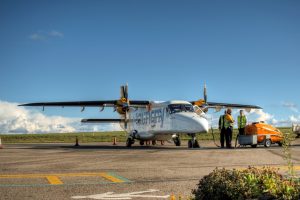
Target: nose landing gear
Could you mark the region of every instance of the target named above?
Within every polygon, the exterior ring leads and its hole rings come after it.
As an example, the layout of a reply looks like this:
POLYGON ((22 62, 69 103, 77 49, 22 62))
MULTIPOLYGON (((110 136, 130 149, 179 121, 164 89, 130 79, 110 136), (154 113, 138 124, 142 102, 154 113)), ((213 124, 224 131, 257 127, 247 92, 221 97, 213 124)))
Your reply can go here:
POLYGON ((179 136, 178 135, 175 137, 173 137, 174 144, 177 146, 181 146, 181 141, 179 136))
POLYGON ((195 135, 196 134, 188 134, 193 138, 189 140, 188 143, 188 148, 200 148, 200 146, 195 135))

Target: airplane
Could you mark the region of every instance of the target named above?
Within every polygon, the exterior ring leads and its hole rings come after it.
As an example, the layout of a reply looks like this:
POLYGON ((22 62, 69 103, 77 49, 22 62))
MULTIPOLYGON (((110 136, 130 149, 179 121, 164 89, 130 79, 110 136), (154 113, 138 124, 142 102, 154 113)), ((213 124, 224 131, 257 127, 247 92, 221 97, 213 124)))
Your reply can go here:
POLYGON ((192 138, 188 140, 188 148, 199 148, 200 146, 196 138, 196 134, 207 133, 209 130, 209 124, 205 113, 211 108, 212 108, 219 112, 222 108, 237 108, 244 109, 249 112, 252 109, 262 109, 261 107, 253 105, 234 104, 210 102, 207 101, 206 84, 204 87, 204 98, 196 101, 186 101, 180 100, 160 101, 138 100, 130 100, 128 97, 128 84, 127 84, 120 87, 120 99, 114 100, 62 102, 48 102, 30 103, 19 105, 20 106, 39 106, 44 107, 49 106, 74 107, 82 107, 81 111, 84 111, 85 107, 99 107, 101 112, 107 107, 112 107, 121 117, 117 119, 82 119, 81 123, 119 123, 122 129, 124 129, 127 133, 126 147, 131 147, 135 142, 135 140, 139 140, 141 146, 147 141, 152 141, 153 146, 158 141, 168 141, 172 140, 177 147, 181 145, 180 135, 186 134, 192 138))

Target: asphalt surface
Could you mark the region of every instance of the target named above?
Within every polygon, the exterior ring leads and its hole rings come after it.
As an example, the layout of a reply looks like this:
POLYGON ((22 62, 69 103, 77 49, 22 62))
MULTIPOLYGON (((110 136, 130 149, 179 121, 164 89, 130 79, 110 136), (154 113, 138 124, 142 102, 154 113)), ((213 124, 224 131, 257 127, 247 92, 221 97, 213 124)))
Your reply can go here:
MULTIPOLYGON (((134 145, 131 149, 126 148, 124 143, 118 143, 115 147, 111 143, 89 144, 83 144, 79 147, 75 147, 71 144, 16 144, 4 145, 4 149, 0 149, 0 199, 11 199, 15 200, 22 199, 170 199, 173 194, 177 200, 179 195, 186 200, 202 177, 208 174, 217 167, 222 168, 245 168, 249 166, 262 166, 266 165, 280 167, 282 173, 286 173, 286 162, 283 158, 282 148, 275 145, 270 148, 259 147, 255 148, 219 149, 212 142, 200 141, 201 149, 187 149, 185 142, 182 147, 176 147, 172 144, 145 146, 134 145)), ((297 174, 300 175, 300 140, 296 139, 291 147, 292 157, 297 174)))

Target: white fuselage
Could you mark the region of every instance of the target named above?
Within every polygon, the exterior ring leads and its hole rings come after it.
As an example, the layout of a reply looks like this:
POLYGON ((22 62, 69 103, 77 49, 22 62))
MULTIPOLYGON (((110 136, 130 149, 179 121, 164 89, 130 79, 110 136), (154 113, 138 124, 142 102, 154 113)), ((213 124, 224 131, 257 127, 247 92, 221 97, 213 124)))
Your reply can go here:
POLYGON ((122 126, 129 134, 135 132, 135 138, 141 140, 167 140, 171 139, 173 134, 187 134, 204 133, 208 132, 208 122, 206 118, 202 115, 197 114, 194 110, 192 104, 186 101, 169 101, 165 102, 151 102, 151 105, 147 108, 142 108, 132 109, 128 112, 129 118, 128 124, 126 129, 122 126))

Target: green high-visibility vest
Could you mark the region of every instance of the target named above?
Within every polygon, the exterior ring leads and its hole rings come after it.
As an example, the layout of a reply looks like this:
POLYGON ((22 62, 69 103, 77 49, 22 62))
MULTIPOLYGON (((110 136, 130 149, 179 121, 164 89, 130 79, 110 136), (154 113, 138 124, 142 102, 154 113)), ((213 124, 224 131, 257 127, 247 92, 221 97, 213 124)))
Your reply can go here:
POLYGON ((238 128, 245 128, 247 121, 247 120, 245 115, 240 116, 239 114, 237 121, 238 125, 238 128))
POLYGON ((225 115, 221 115, 219 119, 219 128, 221 129, 225 127, 225 115))

